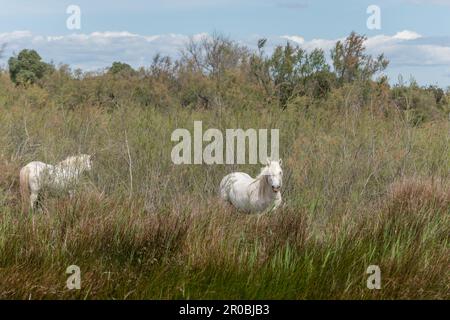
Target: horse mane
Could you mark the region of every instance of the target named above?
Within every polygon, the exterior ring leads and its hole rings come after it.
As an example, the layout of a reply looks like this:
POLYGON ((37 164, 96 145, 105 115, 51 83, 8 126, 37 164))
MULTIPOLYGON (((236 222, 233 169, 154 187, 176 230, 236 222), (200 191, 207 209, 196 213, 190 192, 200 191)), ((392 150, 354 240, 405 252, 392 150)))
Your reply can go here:
POLYGON ((261 168, 260 174, 256 176, 255 180, 261 181, 259 180, 263 179, 263 177, 267 175, 266 173, 269 167, 267 164, 265 167, 261 168))
POLYGON ((252 183, 260 182, 259 191, 258 191, 260 196, 262 196, 264 192, 264 188, 267 184, 267 180, 266 180, 263 178, 270 174, 267 173, 268 169, 269 171, 270 164, 268 164, 262 168, 260 173, 255 179, 252 183))
POLYGON ((260 182, 260 184, 258 192, 260 197, 262 197, 264 192, 264 188, 266 181, 265 179, 264 181, 264 177, 267 176, 266 171, 267 171, 269 166, 267 164, 266 166, 262 168, 260 173, 251 184, 253 184, 257 182, 260 182))
POLYGON ((76 156, 69 156, 69 157, 62 161, 57 164, 59 164, 63 165, 64 164, 70 164, 74 162, 77 158, 76 156))
POLYGON ((59 167, 71 167, 75 165, 77 161, 82 158, 87 156, 88 155, 80 154, 82 155, 70 156, 56 165, 59 167))

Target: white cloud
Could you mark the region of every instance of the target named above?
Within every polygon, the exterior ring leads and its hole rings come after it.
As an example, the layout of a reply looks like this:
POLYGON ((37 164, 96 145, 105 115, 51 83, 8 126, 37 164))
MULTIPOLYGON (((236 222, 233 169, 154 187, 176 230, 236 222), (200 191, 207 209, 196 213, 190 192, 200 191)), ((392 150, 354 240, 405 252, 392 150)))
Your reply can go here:
POLYGON ((394 39, 405 40, 414 40, 422 37, 421 35, 415 32, 407 30, 405 30, 395 34, 393 37, 394 39))
MULTIPOLYGON (((391 66, 405 66, 446 65, 450 66, 450 43, 446 38, 438 40, 431 38, 428 39, 413 31, 405 30, 397 33, 391 36, 387 35, 379 35, 368 38, 365 44, 367 50, 370 54, 377 55, 383 53, 391 62, 391 66)), ((326 39, 313 39, 309 41, 304 41, 303 37, 285 35, 280 37, 282 39, 287 39, 301 46, 307 50, 311 50, 315 48, 321 48, 327 53, 332 49, 338 40, 342 41, 345 38, 334 39, 330 40, 326 39)), ((277 38, 273 38, 272 41, 276 42, 277 38)))
MULTIPOLYGON (((6 48, 3 60, 25 48, 35 49, 47 61, 53 61, 56 63, 66 63, 75 68, 81 68, 87 70, 94 70, 104 68, 110 65, 115 61, 122 61, 127 62, 136 67, 148 65, 155 54, 158 53, 174 56, 178 55, 180 51, 191 38, 186 35, 176 34, 154 35, 140 35, 127 32, 95 32, 88 34, 73 34, 54 36, 49 36, 35 35, 28 31, 15 31, 10 33, 0 33, 0 43, 6 44, 6 48)), ((193 39, 199 39, 207 34, 193 35, 193 39)))
POLYGON ((289 35, 285 35, 280 37, 296 43, 298 44, 302 44, 306 41, 305 40, 303 37, 294 35, 290 36, 289 35))
MULTIPOLYGON (((446 86, 450 85, 450 79, 448 75, 450 68, 450 37, 425 37, 413 31, 405 30, 392 35, 379 35, 368 38, 365 44, 368 52, 373 55, 377 55, 384 53, 386 57, 390 62, 387 72, 393 82, 396 82, 399 74, 403 74, 406 80, 413 75, 420 84, 437 84, 442 86, 446 86)), ((299 36, 292 36, 286 35, 284 36, 270 39, 271 45, 279 44, 287 39, 307 50, 311 50, 315 48, 322 48, 327 55, 338 40, 344 40, 344 38, 334 39, 314 39, 300 43, 294 39, 299 36)))
POLYGON ((5 42, 16 41, 21 39, 28 38, 32 37, 32 33, 29 31, 12 31, 14 32, 6 33, 0 33, 0 42, 5 43, 5 42))

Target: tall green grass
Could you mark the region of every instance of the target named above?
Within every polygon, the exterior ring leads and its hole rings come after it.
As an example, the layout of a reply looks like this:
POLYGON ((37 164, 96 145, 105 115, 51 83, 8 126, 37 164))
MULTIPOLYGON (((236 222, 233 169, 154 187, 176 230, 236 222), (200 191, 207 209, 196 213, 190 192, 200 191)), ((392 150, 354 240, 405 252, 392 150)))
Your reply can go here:
POLYGON ((450 169, 449 124, 444 118, 413 127, 404 114, 393 113, 389 118, 369 110, 356 109, 344 113, 334 108, 308 109, 298 105, 280 112, 279 108, 202 110, 177 108, 170 110, 124 106, 112 112, 88 107, 69 111, 52 106, 42 107, 15 104, 0 111, 0 298, 41 299, 188 299, 449 299, 450 169), (208 128, 280 128, 280 153, 284 161, 283 207, 275 213, 261 216, 239 214, 219 201, 217 191, 220 180, 228 172, 239 170, 256 176, 261 166, 244 165, 240 166, 173 165, 169 155, 174 144, 169 139, 175 128, 193 129, 194 120, 202 120, 204 131, 208 128), (18 174, 20 167, 33 160, 55 163, 75 153, 96 153, 94 171, 85 178, 75 199, 61 197, 44 199, 42 212, 21 214, 18 186, 18 174), (81 290, 66 290, 66 268, 73 263, 81 268, 81 290), (382 290, 369 290, 366 286, 368 265, 378 265, 381 269, 382 290))

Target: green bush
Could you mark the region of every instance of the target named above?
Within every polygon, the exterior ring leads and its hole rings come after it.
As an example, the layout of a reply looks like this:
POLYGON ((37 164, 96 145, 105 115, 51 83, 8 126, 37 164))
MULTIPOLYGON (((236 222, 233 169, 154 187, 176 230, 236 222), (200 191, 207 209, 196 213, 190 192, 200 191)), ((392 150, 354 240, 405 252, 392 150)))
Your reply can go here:
POLYGON ((19 53, 17 57, 11 57, 8 61, 9 71, 11 80, 16 84, 20 84, 24 85, 36 83, 40 79, 48 72, 52 70, 52 66, 42 61, 38 53, 34 50, 24 49, 19 53))

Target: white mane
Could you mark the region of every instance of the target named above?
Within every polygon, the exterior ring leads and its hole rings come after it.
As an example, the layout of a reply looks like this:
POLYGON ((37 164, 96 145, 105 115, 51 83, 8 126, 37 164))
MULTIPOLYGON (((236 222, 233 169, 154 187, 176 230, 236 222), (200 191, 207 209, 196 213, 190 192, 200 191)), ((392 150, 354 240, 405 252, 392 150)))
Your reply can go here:
POLYGON ((91 159, 91 155, 83 154, 75 156, 70 156, 56 165, 58 167, 83 167, 88 166, 89 163, 91 159))

